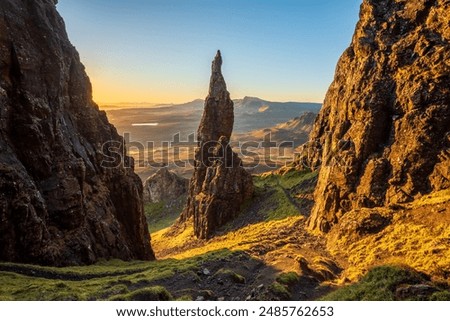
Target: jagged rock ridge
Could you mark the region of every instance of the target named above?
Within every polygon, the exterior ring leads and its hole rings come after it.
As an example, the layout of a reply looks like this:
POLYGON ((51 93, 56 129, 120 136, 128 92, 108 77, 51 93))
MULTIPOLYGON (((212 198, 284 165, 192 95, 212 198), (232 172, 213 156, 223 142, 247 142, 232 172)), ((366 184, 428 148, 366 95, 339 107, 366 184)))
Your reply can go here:
POLYGON ((321 167, 315 195, 316 203, 310 221, 310 228, 327 231, 347 212, 354 208, 383 206, 395 203, 407 202, 422 194, 450 187, 450 25, 450 2, 445 0, 429 0, 411 1, 389 0, 380 1, 364 0, 361 9, 360 18, 351 45, 345 52, 338 63, 335 78, 328 91, 324 104, 314 128, 308 146, 304 149, 303 158, 313 168, 321 167))
POLYGON ((131 168, 132 160, 118 150, 114 153, 105 149, 106 156, 115 156, 117 167, 109 168, 102 166, 102 161, 111 161, 102 154, 103 144, 108 141, 122 141, 115 129, 92 100, 91 85, 75 49, 70 43, 66 34, 63 20, 56 11, 54 0, 1 0, 0 5, 0 215, 0 260, 62 266, 92 263, 101 258, 140 259, 153 259, 142 203, 142 184, 131 168), (123 159, 126 166, 120 166, 118 156, 123 159))
POLYGON ((243 202, 253 194, 253 185, 251 175, 246 172, 242 165, 242 161, 232 150, 229 143, 233 128, 234 116, 234 108, 221 71, 222 59, 219 50, 213 62, 208 98, 206 98, 203 116, 197 133, 199 145, 195 153, 195 168, 193 176, 190 182, 189 193, 187 204, 179 220, 183 222, 193 218, 194 224, 194 230, 197 237, 202 238, 209 238, 218 227, 222 226, 237 215, 243 202))

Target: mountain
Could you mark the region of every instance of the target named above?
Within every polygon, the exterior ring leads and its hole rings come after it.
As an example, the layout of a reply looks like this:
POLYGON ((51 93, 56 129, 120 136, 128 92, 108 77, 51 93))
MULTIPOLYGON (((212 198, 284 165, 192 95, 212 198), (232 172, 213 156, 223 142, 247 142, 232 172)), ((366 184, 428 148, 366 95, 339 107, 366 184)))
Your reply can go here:
POLYGON ((121 140, 116 130, 108 121, 106 116, 92 100, 91 85, 75 49, 69 42, 62 19, 56 11, 54 0, 1 0, 0 5, 1 46, 0 55, 0 171, 0 260, 61 266, 66 265, 92 264, 100 259, 116 258, 125 260, 136 259, 145 260, 154 258, 143 211, 142 194, 142 183, 132 169, 133 160, 119 152, 113 154, 104 148, 106 142, 121 140), (111 156, 119 157, 125 162, 118 167, 105 166, 104 160, 111 162, 111 156))
MULTIPOLYGON (((158 122, 160 125, 173 127, 169 136, 178 131, 185 133, 190 133, 195 132, 201 117, 205 101, 200 98, 191 102, 181 104, 169 105, 159 105, 147 108, 142 107, 132 108, 127 108, 119 109, 116 107, 109 109, 106 105, 106 111, 110 119, 120 132, 130 132, 129 126, 133 123, 143 123, 158 122)), ((271 102, 257 98, 245 97, 246 98, 233 100, 236 117, 234 124, 234 130, 237 134, 267 127, 271 127, 296 117, 303 112, 311 112, 318 113, 322 104, 312 103, 290 102, 285 103, 281 102, 271 102)), ((145 136, 145 134, 140 132, 149 128, 134 129, 138 136, 145 136)))
POLYGON ((294 147, 295 148, 305 143, 309 140, 309 135, 312 130, 313 124, 318 114, 311 112, 304 112, 299 116, 285 122, 278 124, 273 127, 255 130, 250 132, 237 135, 235 135, 233 139, 237 141, 264 141, 264 139, 269 133, 272 140, 279 143, 286 142, 292 142, 294 147))
POLYGON ((296 117, 303 112, 309 112, 318 113, 322 105, 317 103, 287 102, 272 102, 253 97, 245 97, 241 99, 234 100, 235 106, 236 121, 235 122, 235 131, 241 133, 257 129, 268 127, 272 127, 278 124, 289 120, 296 117))
POLYGON ((450 17, 450 4, 447 0, 427 1, 381 1, 365 0, 362 5, 360 17, 351 45, 341 57, 337 67, 335 78, 329 89, 322 109, 314 126, 304 159, 312 168, 321 166, 315 196, 316 203, 310 221, 310 228, 326 232, 353 209, 381 207, 411 202, 427 194, 450 188, 450 64, 450 31, 448 24, 450 17))

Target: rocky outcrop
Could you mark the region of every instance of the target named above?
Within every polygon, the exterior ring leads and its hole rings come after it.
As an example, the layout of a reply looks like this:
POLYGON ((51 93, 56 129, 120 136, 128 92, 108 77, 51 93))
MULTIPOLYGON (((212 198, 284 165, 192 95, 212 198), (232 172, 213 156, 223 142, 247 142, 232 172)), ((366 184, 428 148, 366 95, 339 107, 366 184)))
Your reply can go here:
POLYGON ((360 18, 350 47, 345 51, 338 64, 334 81, 331 85, 303 156, 309 166, 321 169, 315 194, 316 203, 309 224, 311 228, 327 231, 347 212, 354 208, 383 206, 394 203, 408 202, 421 195, 436 190, 450 188, 450 44, 450 3, 445 0, 422 0, 418 1, 388 0, 381 1, 364 0, 361 9, 360 18))
POLYGON ((237 215, 243 202, 252 196, 253 190, 252 178, 242 166, 242 161, 232 150, 229 144, 230 137, 232 133, 234 118, 233 103, 227 90, 225 82, 221 72, 222 58, 219 50, 212 64, 212 72, 208 97, 206 98, 203 116, 198 131, 198 137, 199 145, 195 153, 195 170, 189 186, 189 194, 186 207, 180 217, 182 222, 193 218, 195 235, 200 238, 209 238, 218 227, 222 226, 237 215))
POLYGON ((187 192, 189 184, 189 180, 184 178, 169 170, 165 167, 163 167, 150 177, 144 182, 144 202, 150 202, 154 203, 162 201, 171 201, 176 199, 187 192))
POLYGON ((154 259, 143 213, 142 184, 132 169, 132 159, 122 154, 121 149, 103 148, 104 143, 110 141, 121 142, 121 137, 92 100, 91 85, 75 49, 68 40, 63 21, 55 9, 55 0, 1 0, 0 5, 0 233, 0 260, 61 266, 66 265, 90 264, 101 258, 140 259, 154 259))

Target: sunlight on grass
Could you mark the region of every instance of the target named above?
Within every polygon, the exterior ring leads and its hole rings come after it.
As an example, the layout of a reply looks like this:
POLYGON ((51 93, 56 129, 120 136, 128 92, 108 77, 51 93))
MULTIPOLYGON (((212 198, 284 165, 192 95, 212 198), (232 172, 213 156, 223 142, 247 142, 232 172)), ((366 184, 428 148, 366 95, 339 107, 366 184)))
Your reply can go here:
MULTIPOLYGON (((355 239, 355 231, 351 230, 340 232, 339 236, 329 240, 328 247, 332 255, 343 255, 348 258, 348 267, 341 277, 356 281, 372 267, 381 264, 405 264, 421 272, 444 278, 450 271, 450 227, 448 215, 443 214, 435 210, 435 205, 440 204, 444 210, 449 206, 443 203, 450 201, 450 191, 446 190, 426 196, 414 202, 407 205, 405 210, 399 211, 391 211, 392 222, 378 233, 365 235, 355 239)), ((349 219, 344 216, 340 224, 349 224, 354 218, 349 219)), ((374 209, 366 211, 384 212, 388 213, 386 209, 374 209)))
POLYGON ((187 258, 193 256, 222 249, 237 250, 247 250, 256 244, 267 242, 274 242, 273 236, 275 231, 299 225, 304 219, 303 217, 288 217, 286 219, 253 224, 236 231, 229 232, 225 235, 216 237, 208 241, 204 241, 196 240, 193 234, 193 229, 191 224, 179 235, 172 236, 166 235, 171 229, 162 230, 152 234, 152 244, 155 251, 163 250, 171 250, 178 253, 169 256, 178 259, 187 258), (188 246, 185 250, 184 246, 190 242, 198 242, 196 246, 188 246))

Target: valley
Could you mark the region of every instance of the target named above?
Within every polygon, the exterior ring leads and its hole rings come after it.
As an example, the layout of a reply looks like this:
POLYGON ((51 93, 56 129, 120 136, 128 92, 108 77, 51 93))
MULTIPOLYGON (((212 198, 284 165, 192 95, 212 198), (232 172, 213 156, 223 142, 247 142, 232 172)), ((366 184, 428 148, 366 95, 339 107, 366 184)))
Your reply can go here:
MULTIPOLYGON (((193 162, 194 150, 197 145, 195 140, 203 109, 204 100, 199 99, 185 104, 133 108, 133 105, 103 106, 109 119, 117 129, 119 134, 125 138, 127 152, 135 159, 135 171, 143 181, 156 172, 159 168, 166 166, 183 177, 190 178, 193 171, 193 162), (136 126, 136 124, 147 124, 147 126, 136 126)), ((253 97, 246 97, 242 99, 234 99, 236 118, 232 140, 232 145, 241 156, 247 169, 253 173, 260 173, 281 167, 294 160, 296 148, 306 142, 316 116, 322 104, 293 102, 289 103, 272 102, 253 97), (306 113, 309 116, 302 119, 300 124, 294 119, 306 113), (286 125, 289 121, 294 122, 286 125)))

